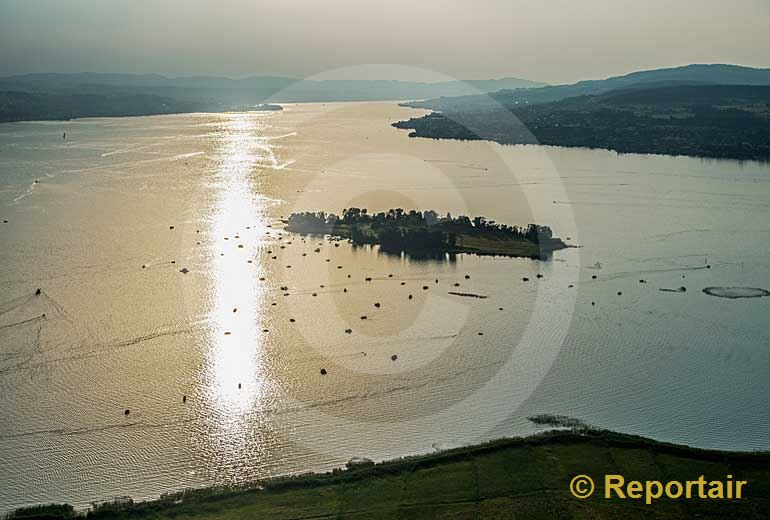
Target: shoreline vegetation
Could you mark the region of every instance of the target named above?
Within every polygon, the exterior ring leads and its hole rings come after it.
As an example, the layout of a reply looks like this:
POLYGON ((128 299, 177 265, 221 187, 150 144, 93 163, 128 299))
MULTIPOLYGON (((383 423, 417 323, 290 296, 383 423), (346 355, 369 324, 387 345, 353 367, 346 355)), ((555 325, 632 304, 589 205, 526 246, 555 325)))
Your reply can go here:
POLYGON ((347 240, 356 245, 379 245, 383 252, 396 254, 403 253, 416 256, 424 256, 465 253, 541 259, 548 259, 554 251, 570 247, 560 239, 553 236, 552 230, 547 226, 532 224, 522 227, 499 224, 482 217, 453 216, 448 213, 443 217, 434 211, 406 211, 400 208, 374 214, 370 214, 366 208, 349 208, 344 210, 341 216, 319 212, 294 213, 285 222, 287 231, 304 234, 328 235, 347 240))
POLYGON ((76 119, 99 117, 131 117, 182 114, 200 112, 209 112, 220 113, 232 109, 240 111, 281 111, 283 106, 277 104, 265 103, 229 107, 211 100, 200 100, 178 99, 155 95, 114 93, 104 94, 55 94, 35 92, 0 91, 0 123, 6 123, 32 121, 66 121, 76 119))
POLYGON ((637 153, 724 159, 770 161, 770 85, 641 85, 590 95, 579 95, 556 101, 530 103, 525 92, 503 91, 485 96, 469 96, 461 98, 445 98, 405 103, 400 106, 432 110, 430 114, 392 123, 395 128, 411 130, 408 136, 442 139, 473 140, 489 140, 504 144, 527 144, 612 150, 618 153, 637 153))
POLYGON ((135 503, 129 497, 94 505, 81 513, 65 503, 22 508, 4 516, 5 520, 61 520, 81 518, 186 519, 268 518, 272 519, 309 518, 365 519, 406 518, 631 518, 643 513, 651 518, 763 518, 770 508, 770 453, 729 452, 699 449, 593 428, 568 417, 541 415, 529 419, 538 424, 562 424, 566 429, 548 431, 528 437, 509 438, 434 453, 376 463, 366 459, 352 459, 345 468, 321 474, 311 473, 267 479, 237 487, 216 487, 165 494, 156 500, 135 503), (748 482, 743 500, 676 500, 662 498, 647 506, 638 500, 604 499, 603 474, 623 475, 628 480, 689 480, 704 475, 707 480, 724 480, 727 474, 748 482), (587 474, 596 480, 597 492, 585 501, 574 498, 569 493, 569 481, 577 474, 587 474))
POLYGON ((159 115, 200 112, 252 111, 261 104, 316 102, 375 101, 399 101, 407 99, 425 99, 440 96, 454 96, 495 91, 507 88, 540 87, 546 84, 517 78, 505 78, 488 80, 450 81, 435 83, 381 80, 314 80, 284 77, 258 76, 236 79, 212 76, 170 77, 154 74, 125 74, 79 73, 69 74, 42 73, 0 77, 0 122, 11 122, 45 120, 65 120, 90 117, 118 117, 159 115))

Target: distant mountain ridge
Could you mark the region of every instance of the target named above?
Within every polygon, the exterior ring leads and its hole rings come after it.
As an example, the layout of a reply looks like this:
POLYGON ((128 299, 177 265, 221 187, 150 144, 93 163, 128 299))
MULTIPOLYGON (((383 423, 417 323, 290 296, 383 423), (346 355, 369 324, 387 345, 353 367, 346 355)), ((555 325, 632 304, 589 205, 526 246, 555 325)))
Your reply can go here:
POLYGON ((508 78, 481 80, 430 82, 391 80, 308 80, 274 76, 256 76, 237 79, 212 76, 167 77, 159 74, 76 73, 72 74, 35 73, 0 78, 0 91, 64 95, 73 94, 152 95, 191 101, 195 100, 219 103, 223 109, 266 102, 359 101, 392 100, 468 95, 507 89, 543 87, 547 84, 518 78, 508 78))
MULTIPOLYGON (((540 88, 506 89, 493 93, 492 98, 503 104, 523 104, 546 103, 583 95, 596 95, 615 90, 625 89, 688 85, 770 85, 770 68, 756 68, 722 64, 692 64, 679 67, 640 71, 604 79, 580 81, 572 84, 544 86, 540 88)), ((438 110, 453 109, 482 109, 490 104, 490 100, 484 96, 464 96, 456 98, 435 99, 407 104, 411 106, 438 110)))

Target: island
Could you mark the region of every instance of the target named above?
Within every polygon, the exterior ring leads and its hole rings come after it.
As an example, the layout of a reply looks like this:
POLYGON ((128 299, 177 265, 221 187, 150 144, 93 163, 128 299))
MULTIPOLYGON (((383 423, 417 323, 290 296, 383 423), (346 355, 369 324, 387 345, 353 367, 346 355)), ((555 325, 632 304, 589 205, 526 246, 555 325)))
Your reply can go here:
POLYGON ((533 224, 523 227, 500 224, 482 217, 453 216, 448 212, 444 217, 432 210, 424 211, 397 209, 371 214, 366 208, 346 208, 340 216, 323 212, 309 212, 293 213, 285 222, 287 231, 303 234, 328 235, 349 240, 356 245, 378 245, 386 253, 405 253, 417 256, 464 253, 542 259, 548 259, 554 251, 569 247, 565 242, 553 236, 552 230, 547 226, 533 224))

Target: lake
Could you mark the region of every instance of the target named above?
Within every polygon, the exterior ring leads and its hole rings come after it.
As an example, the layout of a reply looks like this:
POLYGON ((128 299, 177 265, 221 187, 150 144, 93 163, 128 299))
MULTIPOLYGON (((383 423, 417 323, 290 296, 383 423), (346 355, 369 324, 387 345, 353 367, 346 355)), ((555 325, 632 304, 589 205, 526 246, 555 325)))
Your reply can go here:
POLYGON ((69 502, 77 506, 121 496, 145 499, 188 487, 247 483, 265 476, 336 468, 355 458, 387 459, 540 430, 526 418, 544 413, 568 415, 600 427, 698 447, 737 450, 770 450, 770 331, 770 298, 724 299, 702 293, 709 286, 770 288, 770 164, 662 156, 622 155, 607 151, 409 138, 389 124, 420 112, 388 103, 289 104, 281 111, 0 124, 0 221, 0 336, 0 511, 41 502, 69 502), (340 212, 349 206, 381 211, 396 207, 482 216, 508 224, 542 223, 575 247, 556 252, 550 261, 461 255, 435 260, 383 254, 375 248, 283 232, 281 220, 296 211, 340 212), (485 299, 450 295, 450 291, 484 295, 485 299))

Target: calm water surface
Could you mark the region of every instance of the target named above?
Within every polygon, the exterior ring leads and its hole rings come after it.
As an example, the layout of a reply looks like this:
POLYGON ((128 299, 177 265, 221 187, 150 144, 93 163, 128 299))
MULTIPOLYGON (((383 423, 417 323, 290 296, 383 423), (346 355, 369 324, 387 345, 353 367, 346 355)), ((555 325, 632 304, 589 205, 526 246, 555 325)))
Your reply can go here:
POLYGON ((354 457, 388 458, 536 431, 526 418, 539 413, 565 414, 607 428, 700 447, 747 450, 770 449, 770 365, 769 298, 726 300, 702 294, 704 286, 770 287, 770 165, 615 153, 611 152, 410 139, 388 123, 415 113, 390 103, 290 105, 282 112, 189 115, 0 125, 0 220, 0 321, 0 510, 41 502, 66 501, 77 505, 127 495, 139 500, 186 487, 240 483, 271 475, 338 467, 354 457), (432 260, 380 254, 377 249, 282 232, 281 218, 305 210, 340 212, 351 205, 378 211, 397 206, 485 216, 509 224, 545 223, 578 247, 558 252, 551 261, 465 256, 432 260), (449 291, 483 294, 486 300, 450 295, 449 291))

